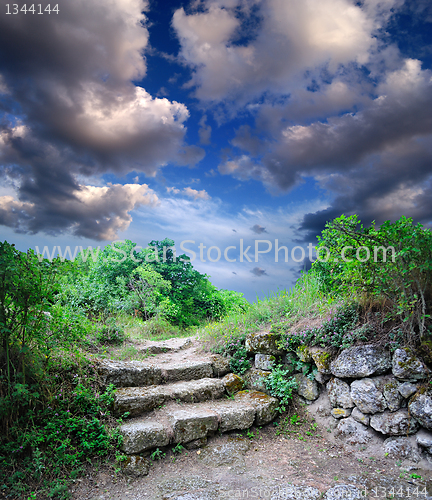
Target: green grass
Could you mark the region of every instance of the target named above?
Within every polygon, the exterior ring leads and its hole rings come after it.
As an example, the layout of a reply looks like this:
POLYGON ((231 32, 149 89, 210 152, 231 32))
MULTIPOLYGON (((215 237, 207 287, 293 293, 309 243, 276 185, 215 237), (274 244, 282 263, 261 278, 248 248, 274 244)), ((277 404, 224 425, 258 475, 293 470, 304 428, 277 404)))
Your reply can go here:
POLYGON ((246 312, 239 314, 232 314, 217 322, 212 322, 206 325, 198 331, 199 336, 209 350, 219 347, 231 339, 251 333, 270 328, 273 324, 284 323, 287 329, 294 327, 297 323, 318 322, 334 310, 337 304, 333 298, 325 295, 320 289, 319 283, 316 277, 311 274, 302 276, 293 289, 279 291, 273 295, 253 303, 246 312))

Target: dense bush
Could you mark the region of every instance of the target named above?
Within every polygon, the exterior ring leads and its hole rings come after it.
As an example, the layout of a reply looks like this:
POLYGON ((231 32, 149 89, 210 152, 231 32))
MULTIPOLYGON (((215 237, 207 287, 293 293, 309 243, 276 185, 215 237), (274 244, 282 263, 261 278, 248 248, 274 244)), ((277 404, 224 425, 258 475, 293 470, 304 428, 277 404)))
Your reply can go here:
POLYGON ((402 322, 406 340, 417 341, 426 335, 432 312, 432 232, 420 224, 414 225, 412 219, 404 217, 393 223, 387 221, 377 228, 375 224, 365 229, 357 215, 348 217, 342 216, 328 223, 319 240, 318 250, 322 259, 314 262, 312 271, 318 278, 324 291, 330 294, 363 297, 380 301, 387 300, 389 307, 389 317, 402 322), (323 259, 327 253, 328 259, 323 259))

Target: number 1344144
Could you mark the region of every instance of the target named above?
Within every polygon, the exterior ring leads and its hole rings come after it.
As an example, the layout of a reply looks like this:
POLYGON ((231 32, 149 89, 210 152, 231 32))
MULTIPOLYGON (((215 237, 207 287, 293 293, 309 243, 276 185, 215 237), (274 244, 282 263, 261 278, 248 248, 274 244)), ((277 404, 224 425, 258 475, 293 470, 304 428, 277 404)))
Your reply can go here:
POLYGON ((46 5, 38 4, 32 4, 27 7, 27 3, 21 6, 17 4, 6 4, 6 15, 29 14, 36 14, 38 15, 56 13, 54 14, 59 14, 59 8, 57 4, 51 8, 51 4, 46 5))

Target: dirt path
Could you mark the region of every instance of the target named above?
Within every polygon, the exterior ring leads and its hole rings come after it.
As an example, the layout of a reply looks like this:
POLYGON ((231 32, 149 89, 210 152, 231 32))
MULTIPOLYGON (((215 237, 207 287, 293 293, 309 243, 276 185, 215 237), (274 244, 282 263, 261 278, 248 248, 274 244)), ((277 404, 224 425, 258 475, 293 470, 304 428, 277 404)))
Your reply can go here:
MULTIPOLYGON (((417 498, 432 500, 432 464, 424 459, 418 463, 391 459, 383 455, 378 441, 367 446, 347 447, 335 434, 322 418, 315 420, 315 405, 309 408, 294 400, 289 414, 281 417, 277 425, 271 424, 263 428, 253 428, 248 431, 229 433, 211 438, 205 448, 194 450, 183 450, 178 455, 166 449, 166 456, 160 460, 152 461, 149 474, 141 477, 130 477, 117 472, 108 464, 99 470, 91 469, 85 477, 76 481, 71 491, 73 499, 86 500, 150 499, 155 500, 208 500, 249 498, 279 500, 306 500, 318 498, 307 487, 315 488, 323 494, 337 485, 352 485, 357 488, 358 498, 376 498, 402 500, 417 498), (294 491, 292 485, 303 487, 294 491)), ((172 360, 174 356, 184 360, 184 355, 203 357, 195 340, 182 348, 181 341, 179 350, 164 354, 157 355, 158 359, 172 360)), ((340 487, 333 496, 322 496, 328 500, 356 498, 340 487)), ((179 341, 173 339, 172 343, 165 341, 167 348, 179 341)))

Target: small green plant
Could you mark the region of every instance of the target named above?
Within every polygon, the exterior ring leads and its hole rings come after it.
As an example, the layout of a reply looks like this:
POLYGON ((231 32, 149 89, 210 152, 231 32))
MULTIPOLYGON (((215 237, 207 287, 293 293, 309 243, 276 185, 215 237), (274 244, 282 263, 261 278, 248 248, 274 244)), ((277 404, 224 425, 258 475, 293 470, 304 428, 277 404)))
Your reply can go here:
POLYGON ((279 399, 280 403, 279 402, 278 412, 285 412, 290 400, 292 397, 292 391, 298 387, 294 377, 289 377, 290 371, 281 365, 277 365, 272 370, 269 376, 265 380, 265 384, 271 395, 279 399))
POLYGON ((290 417, 290 423, 293 425, 301 425, 301 421, 300 417, 296 414, 295 414, 290 417))
POLYGON ((416 479, 422 479, 422 476, 414 473, 413 473, 409 475, 411 478, 416 479))
POLYGON ((250 440, 251 438, 251 440, 255 438, 255 434, 254 433, 251 429, 249 429, 246 431, 246 435, 250 440))
POLYGON ((172 452, 176 454, 180 454, 185 450, 184 445, 183 447, 181 443, 178 443, 172 450, 172 452))
POLYGON ((157 449, 152 453, 150 454, 150 458, 152 461, 159 460, 160 460, 166 456, 166 453, 165 453, 161 450, 159 448, 155 448, 157 449))

